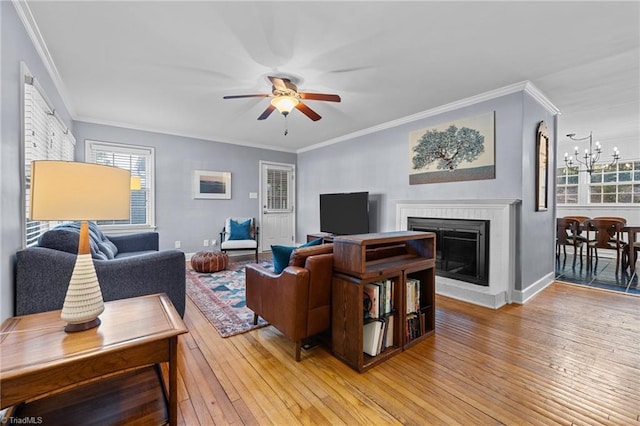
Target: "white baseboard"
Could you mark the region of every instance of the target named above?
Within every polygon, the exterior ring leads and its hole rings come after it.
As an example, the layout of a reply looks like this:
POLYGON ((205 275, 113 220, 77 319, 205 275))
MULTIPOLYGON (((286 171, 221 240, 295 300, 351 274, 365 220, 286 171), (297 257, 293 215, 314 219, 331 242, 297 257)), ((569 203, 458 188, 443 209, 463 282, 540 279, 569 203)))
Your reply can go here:
POLYGON ((507 304, 506 292, 501 291, 496 294, 489 293, 489 287, 475 285, 458 281, 443 277, 436 276, 436 293, 445 296, 477 305, 487 307, 493 309, 497 309, 507 304))
POLYGON ((513 303, 524 304, 533 297, 540 292, 553 283, 555 278, 555 272, 551 272, 528 287, 523 290, 514 290, 512 297, 513 303))

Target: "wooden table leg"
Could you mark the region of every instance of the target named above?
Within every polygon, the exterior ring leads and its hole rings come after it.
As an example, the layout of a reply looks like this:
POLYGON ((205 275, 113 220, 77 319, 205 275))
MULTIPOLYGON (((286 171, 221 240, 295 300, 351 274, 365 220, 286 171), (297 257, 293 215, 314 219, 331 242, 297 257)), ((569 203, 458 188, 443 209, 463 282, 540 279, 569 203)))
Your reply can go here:
POLYGON ((630 270, 630 275, 631 273, 632 275, 635 270, 635 251, 634 246, 636 234, 636 230, 629 230, 628 233, 628 259, 630 270))
POLYGON ((170 343, 169 378, 169 425, 177 425, 177 369, 178 371, 177 362, 177 349, 178 351, 177 342, 177 336, 170 338, 170 343))

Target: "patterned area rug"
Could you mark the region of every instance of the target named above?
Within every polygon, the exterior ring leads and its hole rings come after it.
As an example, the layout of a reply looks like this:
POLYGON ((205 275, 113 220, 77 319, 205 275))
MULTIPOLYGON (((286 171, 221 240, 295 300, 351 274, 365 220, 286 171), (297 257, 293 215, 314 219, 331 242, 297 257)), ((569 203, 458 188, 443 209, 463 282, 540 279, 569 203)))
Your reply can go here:
MULTIPOLYGON (((246 307, 245 290, 245 265, 252 262, 247 261, 230 263, 225 270, 214 273, 200 273, 195 271, 188 265, 186 272, 186 293, 216 329, 223 338, 239 334, 268 325, 261 317, 257 325, 253 324, 253 312, 246 307)), ((260 264, 266 268, 272 268, 271 262, 261 260, 260 264)))

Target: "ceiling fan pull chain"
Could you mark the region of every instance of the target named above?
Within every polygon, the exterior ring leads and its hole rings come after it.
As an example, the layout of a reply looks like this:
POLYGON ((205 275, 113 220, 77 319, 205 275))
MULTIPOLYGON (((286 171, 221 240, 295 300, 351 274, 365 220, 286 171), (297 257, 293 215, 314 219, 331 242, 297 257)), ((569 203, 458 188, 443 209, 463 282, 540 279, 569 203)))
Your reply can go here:
POLYGON ((289 114, 285 115, 284 114, 285 122, 285 126, 284 135, 286 136, 288 134, 288 130, 287 115, 289 114))

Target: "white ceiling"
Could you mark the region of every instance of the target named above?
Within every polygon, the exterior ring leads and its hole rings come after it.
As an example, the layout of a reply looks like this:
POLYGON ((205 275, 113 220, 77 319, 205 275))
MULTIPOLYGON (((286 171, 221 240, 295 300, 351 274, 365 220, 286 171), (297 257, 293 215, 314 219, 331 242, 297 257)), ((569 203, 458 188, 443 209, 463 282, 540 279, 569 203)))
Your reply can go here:
POLYGON ((295 151, 469 97, 528 80, 560 110, 559 134, 593 132, 601 139, 640 140, 640 2, 628 2, 483 2, 391 2, 291 2, 149 1, 135 2, 27 1, 34 20, 57 71, 63 96, 75 120, 103 123, 224 142, 239 143, 295 151), (289 134, 284 136, 285 119, 275 112, 263 122, 256 119, 269 104, 265 98, 222 100, 225 95, 271 92, 267 75, 289 75, 297 79, 299 90, 340 94, 342 103, 306 101, 323 118, 315 123, 296 110, 287 118, 289 134))

